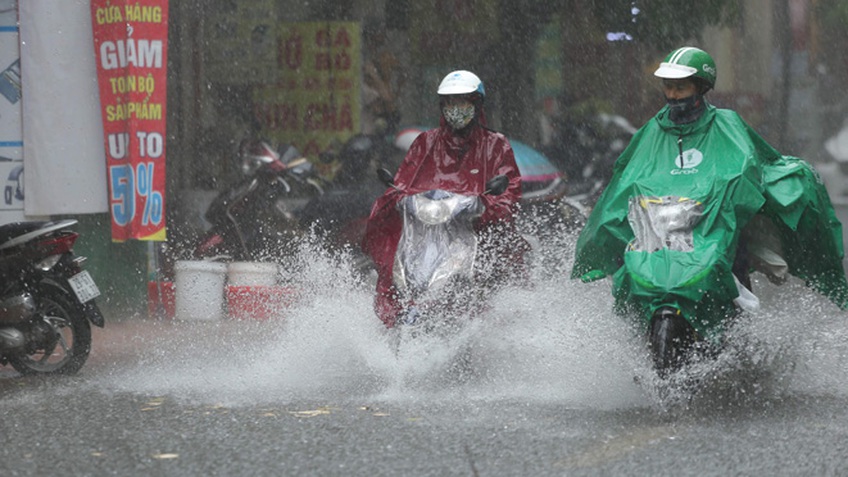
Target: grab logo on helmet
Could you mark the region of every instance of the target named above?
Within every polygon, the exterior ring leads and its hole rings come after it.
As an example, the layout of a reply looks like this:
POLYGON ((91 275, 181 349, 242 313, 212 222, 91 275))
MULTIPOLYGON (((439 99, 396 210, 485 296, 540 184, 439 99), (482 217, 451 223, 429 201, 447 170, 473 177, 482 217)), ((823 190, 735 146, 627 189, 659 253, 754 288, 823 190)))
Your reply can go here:
POLYGON ((671 170, 669 174, 676 175, 687 175, 696 174, 700 171, 696 168, 703 160, 703 154, 698 150, 693 148, 682 152, 682 154, 675 155, 674 162, 676 168, 671 170))

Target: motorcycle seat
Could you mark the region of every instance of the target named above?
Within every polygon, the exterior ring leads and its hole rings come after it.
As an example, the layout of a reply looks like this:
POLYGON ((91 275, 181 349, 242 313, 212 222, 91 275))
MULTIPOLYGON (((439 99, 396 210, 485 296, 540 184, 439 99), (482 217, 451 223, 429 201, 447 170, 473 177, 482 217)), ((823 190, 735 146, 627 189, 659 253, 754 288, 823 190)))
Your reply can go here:
POLYGON ((15 237, 39 229, 49 222, 43 221, 37 221, 35 222, 17 222, 5 224, 0 227, 0 244, 1 244, 15 237))
POLYGON ((7 224, 0 226, 0 250, 19 245, 41 235, 51 232, 70 227, 78 222, 75 220, 62 220, 58 221, 48 221, 16 222, 7 224))

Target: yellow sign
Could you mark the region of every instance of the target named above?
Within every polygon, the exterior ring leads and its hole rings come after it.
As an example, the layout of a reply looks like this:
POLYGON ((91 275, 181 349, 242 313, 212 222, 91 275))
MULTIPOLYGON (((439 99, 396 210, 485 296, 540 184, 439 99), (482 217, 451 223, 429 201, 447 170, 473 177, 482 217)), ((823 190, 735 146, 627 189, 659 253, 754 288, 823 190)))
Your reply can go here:
POLYGON ((262 125, 266 136, 279 142, 293 145, 303 154, 313 160, 335 143, 342 143, 360 130, 361 82, 362 68, 360 30, 358 22, 309 22, 305 23, 282 23, 277 26, 276 78, 274 83, 254 87, 254 115, 262 125))

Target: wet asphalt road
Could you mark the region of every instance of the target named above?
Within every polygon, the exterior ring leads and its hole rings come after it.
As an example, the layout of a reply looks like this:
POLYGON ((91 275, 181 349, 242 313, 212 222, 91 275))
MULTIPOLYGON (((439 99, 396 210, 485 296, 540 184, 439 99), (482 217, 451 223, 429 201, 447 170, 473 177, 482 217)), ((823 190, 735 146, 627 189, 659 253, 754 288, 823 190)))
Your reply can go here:
MULTIPOLYGON (((94 332, 95 346, 88 364, 77 377, 22 378, 9 368, 0 368, 0 428, 5 439, 0 449, 2 476, 83 475, 364 475, 848 475, 848 400, 843 396, 768 397, 748 400, 715 396, 690 409, 662 410, 650 405, 616 406, 576 404, 572 400, 505 398, 457 387, 429 395, 434 399, 392 399, 360 392, 357 386, 319 389, 312 395, 274 396, 274 387, 244 389, 245 400, 220 404, 213 395, 216 383, 209 387, 194 385, 196 393, 150 391, 143 381, 151 379, 144 368, 186 358, 175 350, 186 332, 212 348, 207 356, 231 353, 244 341, 215 341, 222 334, 241 334, 261 348, 264 337, 274 335, 260 325, 237 331, 211 324, 185 325, 128 319, 94 332)), ((215 374, 215 366, 196 372, 215 374)), ((196 379, 190 373, 179 380, 196 379)))

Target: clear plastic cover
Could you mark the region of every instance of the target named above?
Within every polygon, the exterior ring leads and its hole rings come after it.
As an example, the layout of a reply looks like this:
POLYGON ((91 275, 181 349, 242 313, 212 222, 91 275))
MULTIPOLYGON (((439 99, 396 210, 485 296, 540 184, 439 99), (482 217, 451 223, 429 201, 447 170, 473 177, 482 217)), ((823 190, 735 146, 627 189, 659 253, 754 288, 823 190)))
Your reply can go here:
POLYGON ((472 278, 477 247, 477 238, 473 228, 473 221, 482 214, 484 207, 478 196, 467 196, 439 190, 432 190, 402 198, 398 205, 402 213, 403 226, 394 261, 393 279, 396 286, 402 290, 411 291, 416 294, 429 290, 435 290, 453 278, 472 278))
POLYGON ((631 198, 629 202, 628 220, 635 236, 630 245, 631 250, 654 252, 661 249, 689 252, 694 250, 693 235, 693 229, 700 220, 703 214, 703 204, 694 200, 675 196, 657 197, 649 197, 641 196, 631 198))

